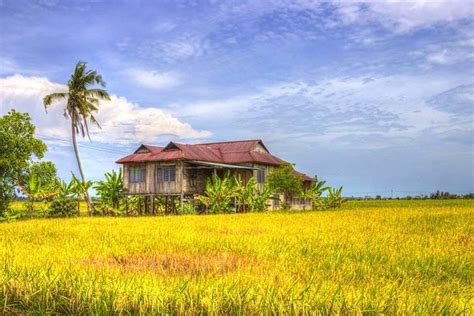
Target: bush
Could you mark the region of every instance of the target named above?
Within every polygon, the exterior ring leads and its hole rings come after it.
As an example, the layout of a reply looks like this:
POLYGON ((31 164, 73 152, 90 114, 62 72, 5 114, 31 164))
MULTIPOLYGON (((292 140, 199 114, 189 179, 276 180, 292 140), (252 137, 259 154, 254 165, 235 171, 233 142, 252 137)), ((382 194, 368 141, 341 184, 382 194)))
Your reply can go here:
POLYGON ((51 202, 49 215, 53 217, 64 217, 75 216, 79 215, 78 213, 76 200, 72 198, 64 197, 60 197, 62 198, 57 198, 55 199, 51 202))
POLYGON ((180 206, 177 208, 178 212, 178 214, 184 215, 193 214, 197 214, 196 208, 192 202, 184 202, 181 208, 181 206, 180 206))
POLYGON ((21 218, 26 216, 26 213, 23 211, 19 210, 7 209, 1 214, 0 215, 0 222, 10 221, 14 221, 21 218))

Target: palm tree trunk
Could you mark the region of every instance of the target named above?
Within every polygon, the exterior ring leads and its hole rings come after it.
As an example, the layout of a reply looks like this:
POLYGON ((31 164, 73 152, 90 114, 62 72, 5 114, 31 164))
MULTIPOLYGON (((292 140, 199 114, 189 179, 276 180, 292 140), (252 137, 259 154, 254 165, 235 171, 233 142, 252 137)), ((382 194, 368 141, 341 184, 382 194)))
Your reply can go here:
MULTIPOLYGON (((81 163, 77 146, 76 135, 76 134, 73 121, 71 117, 71 127, 73 146, 74 150, 78 166, 78 167, 83 183, 87 182, 86 181, 83 171, 81 163)), ((85 195, 85 199, 88 207, 89 214, 91 217, 94 213, 94 209, 88 190, 86 190, 84 194, 85 195)), ((80 213, 80 208, 79 211, 80 213)))

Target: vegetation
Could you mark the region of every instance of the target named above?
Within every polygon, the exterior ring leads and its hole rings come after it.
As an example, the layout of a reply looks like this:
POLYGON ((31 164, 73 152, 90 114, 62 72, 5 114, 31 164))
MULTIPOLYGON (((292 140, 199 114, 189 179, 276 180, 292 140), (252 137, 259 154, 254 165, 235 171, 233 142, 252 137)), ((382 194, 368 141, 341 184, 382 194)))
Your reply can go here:
POLYGON ((122 169, 120 168, 118 174, 114 169, 113 171, 105 174, 105 180, 99 181, 97 183, 94 187, 98 195, 99 195, 101 204, 104 212, 112 213, 115 214, 120 213, 120 203, 124 191, 123 186, 123 182, 122 169))
POLYGON ((22 221, 0 225, 0 310, 5 314, 288 314, 473 314, 474 308, 472 299, 473 257, 472 251, 474 214, 471 200, 427 201, 347 201, 340 211, 287 213, 278 212, 201 216, 117 218, 81 218, 22 221))
POLYGON ((323 194, 330 189, 326 185, 326 181, 319 181, 315 178, 313 183, 312 183, 311 187, 306 190, 304 190, 300 193, 300 197, 304 198, 310 201, 311 201, 313 211, 314 210, 320 210, 325 208, 327 204, 323 198, 323 194))
POLYGON ((284 194, 284 205, 286 205, 286 200, 291 196, 296 196, 302 193, 303 188, 303 184, 301 178, 295 175, 293 166, 290 164, 286 164, 282 166, 273 170, 268 176, 267 182, 269 187, 272 192, 276 192, 284 194))
MULTIPOLYGON (((82 182, 85 186, 88 182, 85 177, 81 163, 77 146, 76 135, 80 133, 84 138, 87 134, 90 140, 88 120, 100 128, 99 124, 94 116, 94 112, 98 112, 99 100, 111 100, 106 90, 98 88, 90 88, 97 84, 105 88, 105 83, 100 75, 95 70, 87 70, 85 62, 79 62, 76 66, 74 72, 67 84, 68 88, 68 92, 57 92, 48 95, 42 100, 46 109, 52 102, 66 100, 66 105, 64 113, 66 118, 71 120, 71 133, 73 146, 82 182)), ((92 216, 94 210, 91 198, 87 189, 84 193, 88 205, 89 211, 92 216)))
POLYGON ((19 180, 24 172, 29 169, 33 158, 42 158, 47 148, 41 140, 34 137, 35 127, 31 122, 30 114, 17 112, 12 110, 6 115, 0 117, 0 216, 2 216, 4 211, 8 209, 8 205, 15 197, 15 188, 19 180))
POLYGON ((210 213, 214 213, 229 212, 232 200, 235 195, 235 184, 232 178, 228 174, 222 179, 215 174, 207 180, 206 184, 205 195, 198 196, 198 200, 206 206, 206 211, 210 213))

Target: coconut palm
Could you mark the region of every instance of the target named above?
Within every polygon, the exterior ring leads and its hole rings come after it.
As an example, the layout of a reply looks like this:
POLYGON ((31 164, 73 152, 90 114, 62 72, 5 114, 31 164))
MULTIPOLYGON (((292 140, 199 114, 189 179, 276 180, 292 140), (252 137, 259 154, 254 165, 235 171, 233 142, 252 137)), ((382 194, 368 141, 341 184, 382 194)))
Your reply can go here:
MULTIPOLYGON (((87 135, 90 141, 89 126, 89 122, 96 125, 101 128, 93 113, 98 111, 99 100, 110 100, 110 97, 106 90, 92 87, 97 84, 105 88, 105 83, 100 74, 93 70, 87 70, 85 62, 78 62, 72 75, 67 84, 68 91, 64 92, 55 92, 44 97, 43 102, 46 109, 55 101, 66 100, 66 106, 64 110, 64 116, 71 121, 71 133, 73 146, 79 170, 83 183, 87 183, 81 163, 77 146, 76 134, 81 134, 83 138, 87 135)), ((85 195, 90 215, 94 213, 92 201, 88 192, 85 195)))

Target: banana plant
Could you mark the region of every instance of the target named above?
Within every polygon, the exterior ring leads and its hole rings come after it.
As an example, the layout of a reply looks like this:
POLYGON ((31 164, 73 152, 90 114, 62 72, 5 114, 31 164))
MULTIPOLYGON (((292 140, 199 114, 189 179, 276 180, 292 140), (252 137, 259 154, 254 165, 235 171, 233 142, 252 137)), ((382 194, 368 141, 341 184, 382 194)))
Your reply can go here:
POLYGON ((253 177, 254 180, 252 185, 253 189, 253 194, 249 194, 248 200, 249 210, 255 212, 261 212, 266 210, 268 206, 267 202, 268 200, 273 198, 273 193, 268 184, 269 183, 264 184, 262 189, 260 191, 256 186, 256 181, 253 177))
POLYGON ((344 200, 342 196, 343 185, 342 187, 336 188, 338 189, 330 187, 328 190, 328 195, 326 199, 326 204, 328 208, 339 208, 341 207, 344 200))
POLYGON ((93 186, 93 182, 89 180, 84 182, 78 179, 74 174, 75 173, 71 173, 72 175, 72 185, 71 189, 74 195, 77 199, 77 206, 78 214, 80 214, 80 203, 81 199, 82 199, 86 200, 88 196, 88 192, 91 187, 93 186))
POLYGON ((232 199, 235 194, 233 177, 232 179, 228 174, 222 179, 214 174, 211 178, 206 181, 206 187, 204 195, 200 195, 196 198, 206 206, 206 210, 211 213, 215 213, 226 212, 230 211, 230 206, 232 199))
POLYGON ((118 211, 123 192, 123 184, 122 169, 119 169, 118 173, 114 170, 105 174, 105 181, 98 181, 94 188, 97 192, 100 198, 102 204, 111 207, 113 210, 118 211))
POLYGON ((23 186, 19 184, 21 191, 27 196, 28 200, 28 209, 29 217, 33 217, 35 206, 35 202, 39 200, 44 199, 55 194, 51 187, 42 183, 41 178, 34 173, 29 177, 27 186, 23 186))
POLYGON ((58 179, 55 184, 57 194, 59 198, 65 198, 72 197, 74 194, 74 183, 75 182, 71 181, 68 183, 62 180, 58 179))

